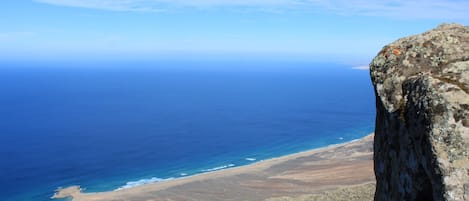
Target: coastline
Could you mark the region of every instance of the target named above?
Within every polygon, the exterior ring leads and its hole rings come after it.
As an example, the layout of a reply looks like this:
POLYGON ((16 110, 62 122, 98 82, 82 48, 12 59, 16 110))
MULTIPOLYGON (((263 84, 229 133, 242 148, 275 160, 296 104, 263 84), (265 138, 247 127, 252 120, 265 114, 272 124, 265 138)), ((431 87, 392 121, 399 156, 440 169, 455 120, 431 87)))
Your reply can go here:
POLYGON ((146 200, 163 199, 170 200, 174 199, 189 200, 215 200, 219 199, 230 200, 243 200, 239 197, 244 197, 259 200, 282 196, 295 196, 318 193, 328 190, 346 186, 373 183, 374 179, 372 159, 372 147, 373 133, 360 139, 350 141, 270 159, 260 161, 247 165, 219 170, 142 185, 113 191, 93 193, 83 193, 78 185, 59 189, 52 198, 66 198, 71 197, 73 201, 108 200, 146 200))

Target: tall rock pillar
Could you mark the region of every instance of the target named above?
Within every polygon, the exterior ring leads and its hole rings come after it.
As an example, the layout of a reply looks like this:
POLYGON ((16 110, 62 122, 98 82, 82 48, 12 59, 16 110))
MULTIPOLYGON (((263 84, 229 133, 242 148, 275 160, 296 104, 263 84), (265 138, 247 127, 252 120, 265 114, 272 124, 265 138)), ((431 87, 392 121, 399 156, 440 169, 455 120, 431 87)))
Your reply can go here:
POLYGON ((397 201, 404 200, 435 201, 439 200, 456 201, 469 200, 469 27, 455 24, 444 24, 425 33, 400 39, 384 47, 370 64, 370 72, 375 91, 377 112, 374 148, 374 167, 377 183, 375 201, 397 201))

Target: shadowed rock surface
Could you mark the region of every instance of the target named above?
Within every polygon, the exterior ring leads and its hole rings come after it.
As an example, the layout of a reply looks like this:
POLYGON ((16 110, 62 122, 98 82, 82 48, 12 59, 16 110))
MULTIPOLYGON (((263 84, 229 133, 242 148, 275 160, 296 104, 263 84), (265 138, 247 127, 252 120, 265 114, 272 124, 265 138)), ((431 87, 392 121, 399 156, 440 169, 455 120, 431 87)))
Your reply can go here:
POLYGON ((455 24, 444 24, 426 33, 404 38, 385 46, 370 64, 371 75, 376 94, 377 114, 374 147, 374 168, 377 181, 375 199, 380 201, 395 200, 446 200, 450 201, 469 200, 469 27, 455 24))

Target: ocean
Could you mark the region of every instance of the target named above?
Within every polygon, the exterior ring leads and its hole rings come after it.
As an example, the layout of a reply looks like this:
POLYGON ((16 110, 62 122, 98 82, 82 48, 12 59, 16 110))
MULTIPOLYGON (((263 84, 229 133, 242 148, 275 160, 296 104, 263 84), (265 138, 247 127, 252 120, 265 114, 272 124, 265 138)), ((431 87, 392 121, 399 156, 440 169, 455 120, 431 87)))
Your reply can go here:
POLYGON ((0 63, 0 201, 49 201, 56 188, 79 185, 89 192, 109 191, 138 185, 245 165, 258 161, 360 138, 372 132, 374 128, 375 106, 373 93, 368 71, 354 70, 349 66, 335 64, 303 62, 180 62, 84 62, 0 63))

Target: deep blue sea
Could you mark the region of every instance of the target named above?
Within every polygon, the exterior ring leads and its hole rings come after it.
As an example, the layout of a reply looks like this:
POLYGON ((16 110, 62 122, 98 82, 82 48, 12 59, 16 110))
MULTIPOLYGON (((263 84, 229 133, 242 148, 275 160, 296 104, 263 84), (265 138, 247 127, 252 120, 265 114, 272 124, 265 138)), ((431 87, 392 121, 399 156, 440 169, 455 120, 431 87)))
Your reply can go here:
POLYGON ((36 63, 0 63, 0 201, 48 201, 57 187, 80 185, 88 192, 106 191, 130 187, 144 183, 190 175, 248 164, 262 160, 360 138, 374 130, 374 97, 368 71, 354 70, 350 66, 322 63, 288 62, 167 62, 114 63, 106 62, 36 63))

